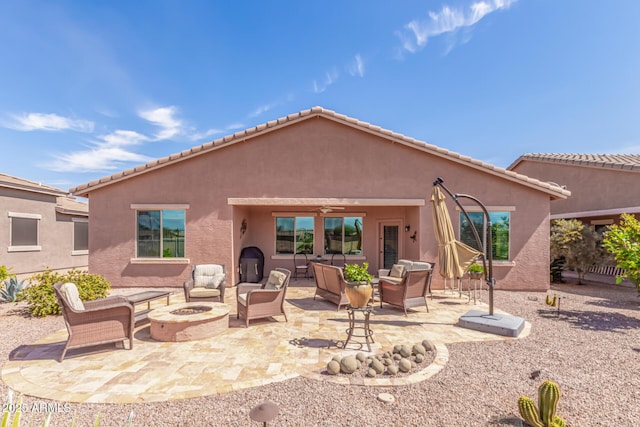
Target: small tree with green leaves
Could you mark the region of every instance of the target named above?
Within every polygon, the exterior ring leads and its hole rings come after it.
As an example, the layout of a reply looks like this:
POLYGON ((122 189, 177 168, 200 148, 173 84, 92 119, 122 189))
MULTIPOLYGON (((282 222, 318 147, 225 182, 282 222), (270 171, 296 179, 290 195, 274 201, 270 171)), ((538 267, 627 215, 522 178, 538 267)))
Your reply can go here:
POLYGON ((602 238, 601 234, 584 225, 581 221, 574 219, 561 219, 552 221, 551 230, 550 245, 551 261, 562 257, 565 261, 564 268, 575 271, 578 275, 578 283, 582 283, 585 275, 593 265, 604 262, 608 256, 602 245, 602 238))
POLYGON ((624 278, 628 278, 636 287, 640 293, 640 222, 633 215, 627 214, 622 214, 620 223, 617 225, 611 225, 605 234, 603 244, 607 251, 613 255, 617 263, 617 267, 621 268, 625 270, 624 274, 615 278, 618 285, 624 278))

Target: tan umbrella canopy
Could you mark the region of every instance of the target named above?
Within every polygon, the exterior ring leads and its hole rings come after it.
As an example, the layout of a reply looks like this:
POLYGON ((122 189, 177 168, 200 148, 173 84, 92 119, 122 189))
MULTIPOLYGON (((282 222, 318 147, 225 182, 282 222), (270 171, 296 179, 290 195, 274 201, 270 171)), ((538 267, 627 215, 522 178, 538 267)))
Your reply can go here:
POLYGON ((475 249, 455 239, 455 235, 447 207, 445 201, 445 197, 438 185, 434 185, 431 201, 433 205, 433 216, 434 230, 438 245, 439 270, 441 275, 447 279, 451 279, 463 276, 466 269, 482 252, 475 249))

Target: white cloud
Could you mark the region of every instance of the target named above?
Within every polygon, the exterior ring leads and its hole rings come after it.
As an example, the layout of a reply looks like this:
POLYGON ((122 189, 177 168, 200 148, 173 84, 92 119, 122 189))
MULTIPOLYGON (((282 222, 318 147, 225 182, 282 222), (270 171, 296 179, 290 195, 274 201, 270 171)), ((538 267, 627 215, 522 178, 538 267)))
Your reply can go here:
POLYGON ((236 122, 229 125, 224 129, 228 131, 231 130, 241 129, 245 128, 245 126, 244 124, 240 122, 236 122))
POLYGON ((348 70, 350 74, 350 75, 354 76, 363 77, 364 75, 364 63, 360 54, 356 54, 352 63, 349 65, 348 70))
POLYGON ((142 163, 146 163, 152 160, 150 157, 125 150, 120 147, 99 146, 93 149, 65 154, 57 156, 55 161, 48 165, 51 170, 59 172, 85 172, 112 171, 122 169, 124 163, 131 162, 142 163))
POLYGON ((255 117, 259 116, 277 106, 280 103, 270 103, 259 107, 251 113, 250 112, 249 117, 255 117))
POLYGON ((202 139, 206 139, 214 135, 224 133, 224 131, 219 129, 212 128, 204 132, 196 132, 189 135, 189 139, 193 141, 202 140, 202 139))
POLYGON ((313 83, 313 89, 314 93, 320 93, 324 92, 327 88, 336 82, 339 77, 339 73, 336 69, 332 69, 332 70, 325 72, 325 77, 323 81, 319 83, 317 80, 313 80, 312 85, 313 83))
POLYGON ((89 133, 93 131, 94 127, 94 123, 90 121, 65 117, 56 114, 36 113, 27 113, 20 115, 11 115, 12 122, 3 124, 4 127, 22 131, 32 131, 36 130, 51 131, 71 130, 79 132, 85 132, 89 133))
MULTIPOLYGON (((403 30, 396 33, 400 40, 402 45, 401 50, 411 53, 414 53, 421 49, 427 44, 429 39, 444 34, 456 32, 458 29, 470 27, 478 22, 487 15, 495 11, 509 8, 509 7, 518 0, 487 0, 473 3, 465 9, 457 8, 453 8, 446 5, 438 12, 429 11, 427 20, 418 21, 414 20, 405 25, 403 30)), ((449 45, 448 51, 452 50, 452 45, 449 45)))
POLYGON ((139 112, 139 116, 157 126, 161 128, 161 129, 155 136, 157 140, 164 140, 172 138, 181 133, 183 125, 182 121, 176 118, 177 108, 173 106, 168 107, 162 107, 151 110, 141 111, 139 112))
POLYGON ((137 145, 150 139, 146 136, 134 131, 122 130, 117 130, 112 133, 98 137, 101 141, 97 143, 104 147, 116 147, 132 145, 137 145))

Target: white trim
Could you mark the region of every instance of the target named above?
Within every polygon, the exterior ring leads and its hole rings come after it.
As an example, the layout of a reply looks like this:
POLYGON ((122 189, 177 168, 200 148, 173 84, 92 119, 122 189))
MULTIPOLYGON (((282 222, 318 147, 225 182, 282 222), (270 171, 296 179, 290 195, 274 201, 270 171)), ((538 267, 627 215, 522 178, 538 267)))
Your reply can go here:
POLYGON ((27 219, 34 219, 41 220, 43 215, 39 214, 21 213, 8 211, 8 217, 22 218, 27 219))
POLYGON ((87 223, 89 222, 88 218, 78 218, 74 217, 70 220, 72 220, 72 222, 83 222, 87 223))
POLYGON ((157 204, 159 203, 153 204, 148 204, 142 203, 144 204, 131 204, 129 208, 136 210, 186 210, 190 208, 190 204, 157 204))
POLYGON ((89 250, 72 250, 72 256, 88 255, 89 250))
POLYGON ((191 259, 187 258, 131 258, 130 261, 131 264, 189 264, 191 259))
POLYGON ((552 219, 556 219, 575 218, 597 216, 615 215, 619 215, 623 213, 640 213, 640 206, 632 206, 634 207, 618 208, 608 209, 587 211, 553 214, 549 217, 552 219))
POLYGON ((24 252, 41 251, 42 247, 38 245, 36 246, 9 246, 8 248, 8 252, 24 252))
POLYGON ((236 205, 245 206, 322 206, 326 205, 347 207, 348 206, 425 206, 425 199, 398 199, 376 198, 369 199, 353 198, 228 198, 227 203, 232 206, 236 205))

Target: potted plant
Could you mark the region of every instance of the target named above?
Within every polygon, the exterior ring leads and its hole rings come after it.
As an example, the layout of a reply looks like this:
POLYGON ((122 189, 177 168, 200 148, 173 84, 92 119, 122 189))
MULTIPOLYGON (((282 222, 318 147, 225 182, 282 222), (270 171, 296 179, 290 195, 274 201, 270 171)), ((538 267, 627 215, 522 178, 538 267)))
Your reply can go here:
POLYGON ((479 279, 483 276, 484 270, 483 266, 475 262, 474 262, 467 268, 467 272, 469 275, 471 279, 479 279))
POLYGON ((356 264, 346 264, 344 270, 344 275, 345 279, 348 283, 345 292, 351 306, 357 308, 366 306, 370 301, 373 289, 370 282, 373 277, 368 271, 368 263, 364 262, 362 265, 356 264))

